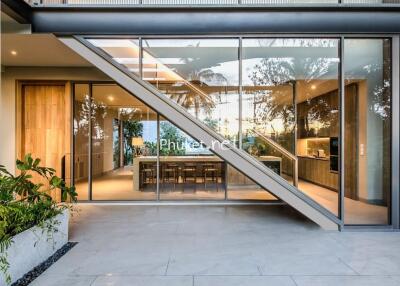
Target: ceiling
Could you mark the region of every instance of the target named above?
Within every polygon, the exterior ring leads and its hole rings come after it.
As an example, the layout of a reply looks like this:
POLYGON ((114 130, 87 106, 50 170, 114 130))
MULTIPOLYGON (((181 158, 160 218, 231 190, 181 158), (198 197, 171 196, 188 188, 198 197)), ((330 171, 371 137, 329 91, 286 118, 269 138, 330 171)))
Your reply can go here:
POLYGON ((4 25, 11 23, 18 23, 15 20, 6 14, 2 12, 1 13, 1 24, 4 25))
POLYGON ((1 64, 4 66, 42 66, 55 67, 59 66, 66 67, 88 67, 92 65, 81 57, 72 51, 57 39, 54 35, 48 34, 21 34, 1 33, 1 64), (16 55, 12 55, 12 51, 18 52, 16 55))
MULTIPOLYGON (((117 108, 135 108, 140 109, 146 112, 154 112, 147 108, 147 106, 127 92, 119 86, 115 84, 110 84, 93 84, 92 92, 94 101, 101 103, 105 105, 110 108, 112 107, 117 108)), ((80 101, 89 93, 89 89, 87 84, 75 84, 75 99, 80 101)))

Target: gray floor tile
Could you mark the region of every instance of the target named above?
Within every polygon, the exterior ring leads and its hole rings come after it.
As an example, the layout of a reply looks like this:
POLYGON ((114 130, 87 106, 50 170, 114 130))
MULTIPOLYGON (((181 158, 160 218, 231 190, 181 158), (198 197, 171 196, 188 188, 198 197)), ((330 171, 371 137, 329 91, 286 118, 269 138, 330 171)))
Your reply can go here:
POLYGON ((296 286, 294 282, 290 277, 286 276, 194 276, 194 286, 255 286, 296 286))
POLYGON ((96 277, 92 276, 67 276, 59 274, 43 274, 40 276, 31 283, 30 286, 73 286, 89 286, 92 284, 96 277))
POLYGON ((34 285, 54 285, 58 286, 71 285, 89 285, 97 275, 96 285, 192 285, 192 275, 196 275, 195 279, 196 285, 293 285, 291 275, 295 275, 297 285, 364 285, 400 285, 400 233, 340 232, 330 232, 324 231, 305 219, 288 214, 284 208, 272 208, 264 206, 128 206, 78 205, 83 210, 73 217, 70 227, 70 240, 80 242, 38 278, 34 285), (377 276, 356 276, 360 274, 377 276))
POLYGON ((349 267, 338 258, 334 256, 318 255, 298 255, 295 253, 292 254, 268 255, 267 256, 260 268, 263 275, 353 275, 358 274, 349 267))
POLYGON ((295 276, 293 278, 298 286, 351 286, 399 286, 399 281, 396 281, 394 278, 385 276, 313 276, 299 277, 295 276))
POLYGON ((113 274, 136 275, 164 275, 165 273, 169 258, 168 253, 164 252, 152 251, 151 249, 139 251, 134 251, 127 249, 119 249, 121 250, 105 251, 101 251, 90 257, 84 263, 80 263, 78 268, 74 269, 74 273, 80 275, 102 275, 113 274))
POLYGON ((400 274, 400 253, 394 253, 394 255, 382 255, 376 254, 375 256, 367 255, 360 255, 352 257, 341 257, 342 261, 343 261, 358 273, 361 275, 396 275, 400 274))
POLYGON ((85 261, 96 255, 96 251, 86 251, 84 247, 79 243, 69 251, 63 256, 60 259, 44 272, 44 274, 55 275, 68 275, 74 272, 80 265, 85 263, 85 261))
POLYGON ((165 277, 158 276, 148 277, 150 276, 145 277, 141 276, 142 277, 134 276, 120 276, 99 276, 94 282, 91 286, 192 286, 193 282, 193 278, 190 276, 163 276, 165 277))

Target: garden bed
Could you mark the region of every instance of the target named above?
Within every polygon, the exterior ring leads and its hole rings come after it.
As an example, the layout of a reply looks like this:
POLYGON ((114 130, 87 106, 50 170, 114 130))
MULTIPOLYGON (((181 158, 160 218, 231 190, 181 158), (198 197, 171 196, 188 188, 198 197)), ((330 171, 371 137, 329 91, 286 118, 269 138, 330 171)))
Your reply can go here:
MULTIPOLYGON (((68 233, 69 211, 66 209, 60 214, 49 220, 44 223, 44 227, 35 226, 16 235, 12 238, 13 242, 6 251, 7 255, 7 260, 9 264, 8 272, 11 277, 11 283, 13 283, 37 266, 45 261, 68 242, 68 233)), ((0 285, 7 285, 2 276, 0 279, 0 285)))

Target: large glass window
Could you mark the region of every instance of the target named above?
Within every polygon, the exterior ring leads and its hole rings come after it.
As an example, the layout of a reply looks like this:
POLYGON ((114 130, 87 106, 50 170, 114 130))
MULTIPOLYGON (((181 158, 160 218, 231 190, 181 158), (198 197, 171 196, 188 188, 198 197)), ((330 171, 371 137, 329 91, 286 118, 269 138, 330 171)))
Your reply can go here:
POLYGON ((183 107, 194 116, 222 135, 233 142, 238 142, 239 119, 239 39, 142 39, 143 52, 142 65, 139 64, 140 49, 138 39, 126 39, 90 39, 89 42, 113 58, 115 62, 124 66, 132 73, 139 74, 141 66, 142 70, 141 77, 154 85, 167 96, 183 107))
POLYGON ((92 196, 94 200, 149 200, 156 198, 156 154, 157 132, 157 114, 134 97, 115 84, 94 84, 92 92, 92 196), (147 164, 139 164, 144 160, 147 164))
MULTIPOLYGON (((120 64, 150 83, 169 98, 187 110, 190 114, 245 150, 334 214, 338 216, 341 170, 344 177, 344 219, 346 224, 389 224, 391 151, 391 39, 344 39, 343 70, 345 74, 344 111, 340 110, 339 72, 341 61, 339 54, 340 38, 243 38, 240 51, 239 38, 177 38, 161 39, 143 37, 140 41, 134 38, 114 39, 90 39, 89 41, 120 64), (340 114, 344 117, 344 138, 340 138, 340 114), (340 151, 344 155, 344 169, 340 170, 340 151)), ((107 156, 114 161, 109 165, 114 169, 129 165, 136 166, 139 170, 158 170, 159 198, 166 199, 183 198, 222 199, 223 195, 206 183, 201 191, 201 181, 204 176, 203 167, 211 162, 217 170, 217 180, 210 175, 215 187, 224 186, 227 199, 268 199, 269 194, 260 195, 262 190, 255 183, 221 160, 221 166, 215 167, 215 162, 220 161, 205 146, 195 149, 186 147, 182 150, 168 152, 160 143, 158 149, 154 130, 158 131, 161 140, 173 136, 175 140, 196 143, 193 139, 166 119, 161 118, 157 126, 156 113, 148 109, 141 112, 140 118, 118 112, 118 116, 111 116, 108 139, 111 148, 107 156), (127 116, 141 123, 143 127, 143 137, 139 133, 126 140, 127 127, 131 124, 127 116), (186 163, 197 165, 185 185, 182 171, 186 163), (146 146, 148 159, 144 160, 142 154, 137 155, 134 143, 146 146), (145 128, 151 130, 151 139, 145 139, 145 128), (157 152, 160 152, 160 163, 157 169, 157 152)), ((89 124, 84 118, 87 107, 87 91, 77 91, 75 109, 75 124, 76 144, 87 139, 82 137, 89 124)), ((75 149, 75 182, 86 183, 88 174, 80 168, 89 162, 84 158, 89 146, 81 145, 75 149)), ((139 189, 157 187, 153 180, 138 178, 139 189)), ((101 144, 97 137, 92 137, 92 152, 96 153, 101 144)), ((92 162, 94 180, 103 170, 97 170, 96 162, 92 162)), ((97 124, 101 126, 102 119, 94 119, 99 122, 92 122, 93 136, 97 136, 95 128, 97 124)), ((100 102, 94 97, 93 103, 100 102)), ((132 108, 128 105, 121 108, 132 108)))
POLYGON ((345 160, 344 220, 346 224, 389 224, 388 216, 389 212, 391 183, 391 133, 391 43, 389 39, 346 39, 344 43, 345 101, 345 136, 344 140, 345 160))
POLYGON ((238 47, 240 42, 236 39, 143 39, 143 79, 149 81, 170 98, 189 111, 192 115, 201 120, 213 129, 233 142, 237 142, 239 127, 239 72, 238 47))
POLYGON ((75 158, 74 175, 79 199, 108 200, 149 200, 156 199, 157 189, 157 114, 134 97, 115 84, 75 84, 75 93, 74 131, 75 149, 75 158), (89 170, 89 160, 92 164, 89 170))
POLYGON ((139 57, 140 55, 139 40, 134 38, 124 39, 102 39, 91 39, 90 43, 99 48, 104 52, 110 56, 119 64, 123 65, 131 72, 139 76, 140 70, 139 57))
POLYGON ((244 175, 238 170, 210 151, 209 147, 203 145, 188 135, 168 120, 161 118, 159 124, 160 144, 160 172, 159 176, 160 180, 160 199, 165 200, 222 200, 226 198, 230 200, 277 200, 274 196, 244 175))
POLYGON ((74 84, 74 117, 73 121, 74 141, 74 166, 73 171, 74 185, 75 185, 79 200, 89 200, 89 162, 90 158, 89 153, 89 148, 90 110, 90 103, 89 84, 74 84))
POLYGON ((243 148, 276 172, 291 182, 298 179, 298 187, 318 202, 334 213, 338 214, 338 170, 330 166, 337 165, 338 155, 330 151, 330 142, 337 142, 339 117, 338 107, 339 97, 338 87, 339 69, 339 39, 263 38, 243 39, 243 89, 242 114, 243 148), (296 159, 298 166, 298 177, 296 178, 295 169, 296 159))

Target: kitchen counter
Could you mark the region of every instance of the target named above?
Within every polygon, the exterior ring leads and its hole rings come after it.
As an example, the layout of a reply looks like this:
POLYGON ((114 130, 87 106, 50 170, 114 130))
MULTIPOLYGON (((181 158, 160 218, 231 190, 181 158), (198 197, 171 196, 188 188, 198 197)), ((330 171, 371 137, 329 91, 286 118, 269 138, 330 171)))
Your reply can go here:
POLYGON ((325 187, 334 190, 338 190, 338 176, 337 172, 332 172, 330 169, 330 158, 318 158, 310 156, 298 156, 299 160, 298 161, 298 169, 299 179, 300 179, 325 187))
POLYGON ((329 157, 321 157, 307 156, 303 155, 305 156, 296 156, 300 158, 312 159, 319 160, 328 161, 330 160, 329 157))

